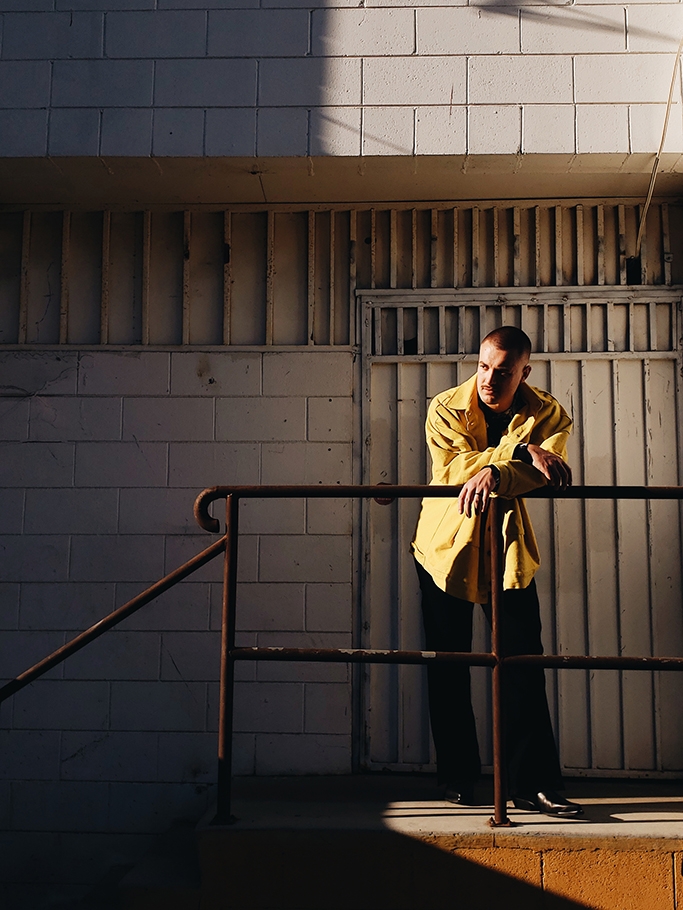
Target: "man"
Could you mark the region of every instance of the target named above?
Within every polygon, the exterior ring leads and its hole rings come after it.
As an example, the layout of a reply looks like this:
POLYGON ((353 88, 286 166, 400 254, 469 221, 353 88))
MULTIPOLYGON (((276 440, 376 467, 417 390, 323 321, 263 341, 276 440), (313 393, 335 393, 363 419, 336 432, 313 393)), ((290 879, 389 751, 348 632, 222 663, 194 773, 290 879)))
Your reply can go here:
MULTIPOLYGON (((432 484, 463 485, 458 499, 424 498, 412 546, 421 587, 426 646, 430 650, 471 651, 473 605, 480 602, 490 620, 490 557, 485 509, 492 493, 504 499, 504 588, 502 610, 503 643, 506 654, 542 654, 540 613, 534 578, 540 559, 528 512, 520 495, 547 483, 560 490, 571 484, 571 471, 566 461, 566 443, 572 420, 550 394, 527 385, 531 343, 525 332, 508 325, 489 333, 481 343, 477 375, 459 386, 439 394, 430 404, 425 429, 433 467, 432 484)), ((542 667, 508 667, 505 677, 506 760, 510 793, 516 807, 560 817, 577 817, 582 808, 560 796, 562 777, 547 704, 542 667)), ((473 787, 481 767, 470 693, 470 669, 463 665, 440 663, 428 668, 430 721, 436 749, 439 784, 446 784, 446 799, 461 805, 472 805, 473 787)))

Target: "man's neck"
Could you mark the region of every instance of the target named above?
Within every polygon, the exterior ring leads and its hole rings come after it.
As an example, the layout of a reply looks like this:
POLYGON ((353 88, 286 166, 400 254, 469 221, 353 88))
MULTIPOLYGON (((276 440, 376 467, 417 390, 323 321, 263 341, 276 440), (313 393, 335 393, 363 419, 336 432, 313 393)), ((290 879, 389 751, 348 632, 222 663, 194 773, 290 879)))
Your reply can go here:
POLYGON ((487 435, 487 446, 494 447, 498 445, 508 426, 513 417, 523 406, 523 399, 518 388, 510 407, 504 411, 494 411, 478 399, 478 404, 482 411, 485 420, 487 435))
POLYGON ((478 404, 484 415, 486 422, 503 423, 508 423, 512 418, 522 407, 522 397, 518 388, 509 408, 503 411, 496 411, 487 406, 478 395, 478 404))

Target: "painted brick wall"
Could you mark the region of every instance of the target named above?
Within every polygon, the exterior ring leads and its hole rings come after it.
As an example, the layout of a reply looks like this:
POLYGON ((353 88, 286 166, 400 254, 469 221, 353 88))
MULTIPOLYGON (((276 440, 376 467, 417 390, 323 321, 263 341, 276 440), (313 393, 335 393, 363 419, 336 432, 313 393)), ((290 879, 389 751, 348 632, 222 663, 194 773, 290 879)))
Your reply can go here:
MULTIPOLYGON (((353 482, 352 354, 348 353, 2 352, 0 356, 0 658, 4 678, 15 675, 214 540, 194 524, 191 505, 200 488, 218 483, 353 482)), ((54 850, 81 849, 66 838, 83 831, 140 836, 187 812, 200 815, 216 773, 217 687, 222 566, 219 559, 3 705, 0 714, 0 828, 16 831, 3 841, 0 877, 34 849, 42 854, 49 831, 67 839, 54 850)), ((253 501, 242 504, 238 639, 248 645, 350 646, 352 625, 351 504, 347 501, 253 501)), ((240 774, 349 772, 351 767, 351 697, 349 676, 345 665, 238 664, 235 723, 236 767, 240 774)))
MULTIPOLYGON (((0 0, 2 39, 0 47, 0 154, 7 156, 317 156, 634 152, 650 152, 658 147, 675 50, 683 32, 683 6, 670 2, 549 4, 463 3, 413 5, 396 0, 338 0, 337 5, 313 8, 299 0, 207 0, 201 5, 185 0, 0 0)), ((681 149, 681 115, 675 114, 667 149, 681 149)))

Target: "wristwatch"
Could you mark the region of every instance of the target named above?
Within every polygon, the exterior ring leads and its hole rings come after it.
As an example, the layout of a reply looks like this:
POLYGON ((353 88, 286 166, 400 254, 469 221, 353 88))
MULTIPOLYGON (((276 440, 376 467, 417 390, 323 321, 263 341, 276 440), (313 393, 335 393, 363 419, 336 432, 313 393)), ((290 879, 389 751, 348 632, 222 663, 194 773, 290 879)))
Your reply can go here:
POLYGON ((490 464, 487 467, 490 469, 495 480, 494 491, 497 491, 500 483, 500 470, 496 465, 490 464))

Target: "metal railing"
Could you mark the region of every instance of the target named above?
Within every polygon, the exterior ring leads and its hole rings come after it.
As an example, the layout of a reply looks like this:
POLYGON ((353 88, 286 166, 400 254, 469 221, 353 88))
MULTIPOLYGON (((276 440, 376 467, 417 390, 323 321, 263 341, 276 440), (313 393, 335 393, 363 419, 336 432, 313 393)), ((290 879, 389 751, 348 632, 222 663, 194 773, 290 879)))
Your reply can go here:
MULTIPOLYGON (((492 497, 489 502, 491 543, 491 652, 448 652, 365 649, 319 649, 235 646, 239 504, 244 498, 360 498, 392 501, 399 498, 452 498, 460 491, 457 486, 382 485, 218 486, 206 489, 197 497, 194 510, 197 522, 204 530, 214 533, 220 532, 220 522, 209 514, 210 503, 224 498, 226 505, 226 527, 223 536, 180 567, 0 688, 1 703, 219 555, 224 553, 221 641, 216 825, 231 823, 232 729, 235 660, 265 660, 361 663, 423 664, 445 661, 492 668, 492 707, 494 787, 494 814, 490 824, 497 826, 509 826, 504 756, 503 684, 506 666, 528 664, 551 668, 683 671, 683 657, 642 657, 563 655, 504 655, 500 617, 503 582, 502 498, 492 497)), ((682 500, 683 487, 581 486, 559 492, 544 487, 524 495, 528 498, 682 500)))

